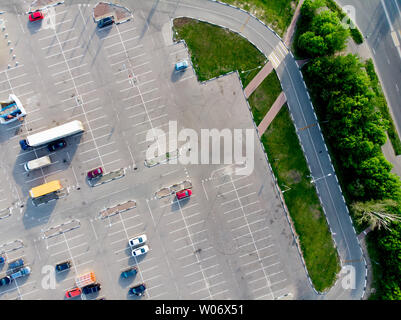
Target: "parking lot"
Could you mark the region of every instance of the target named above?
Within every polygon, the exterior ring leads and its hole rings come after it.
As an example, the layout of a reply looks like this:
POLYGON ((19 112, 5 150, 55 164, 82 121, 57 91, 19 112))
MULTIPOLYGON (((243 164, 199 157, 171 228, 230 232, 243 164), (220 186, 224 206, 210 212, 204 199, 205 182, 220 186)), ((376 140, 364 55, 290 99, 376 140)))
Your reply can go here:
POLYGON ((0 178, 6 182, 0 188, 0 210, 10 210, 11 215, 0 220, 0 246, 18 238, 25 246, 6 254, 9 262, 18 253, 33 270, 30 275, 0 289, 0 299, 64 299, 65 291, 74 287, 74 278, 92 270, 103 288, 98 294, 84 295, 75 299, 139 299, 127 293, 130 287, 144 282, 148 286, 142 299, 277 299, 288 293, 297 298, 307 285, 299 280, 305 277, 289 226, 276 191, 263 151, 255 133, 253 140, 255 168, 250 175, 236 175, 227 164, 200 165, 194 164, 160 164, 149 168, 144 165, 148 148, 155 143, 161 146, 169 136, 169 121, 176 121, 178 131, 188 127, 199 133, 202 128, 254 129, 253 123, 236 74, 204 84, 198 83, 191 65, 183 72, 174 71, 174 64, 184 59, 190 61, 185 44, 173 44, 168 32, 170 24, 168 15, 157 12, 151 25, 147 21, 148 12, 133 8, 134 14, 131 21, 98 29, 92 18, 92 6, 60 5, 45 10, 45 18, 39 25, 21 22, 26 16, 15 19, 12 13, 7 13, 7 31, 15 46, 18 65, 0 73, 0 95, 5 98, 12 92, 20 98, 28 114, 24 122, 0 127, 0 146, 8 152, 0 154, 0 178), (18 141, 26 136, 72 120, 80 120, 85 128, 85 133, 67 138, 67 148, 50 153, 45 146, 25 151, 21 151, 18 141), (60 180, 68 195, 64 198, 39 207, 33 206, 27 194, 31 188, 56 179, 60 180), (123 168, 125 177, 91 188, 86 179, 86 171, 100 166, 107 172, 123 168), (191 181, 193 196, 178 201, 174 194, 160 199, 155 196, 155 192, 185 180, 191 181), (67 260, 72 262, 71 269, 56 275, 55 287, 50 289, 43 286, 46 268, 67 260), (150 250, 146 255, 136 258, 132 257, 128 239, 146 233, 150 250), (26 162, 49 154, 53 162, 51 166, 27 173, 23 167, 26 162), (135 207, 102 219, 99 212, 128 201, 136 201, 135 207), (134 278, 120 279, 121 271, 136 265, 138 273, 134 278), (56 235, 47 238, 48 230, 64 230, 56 235), (62 229, 74 220, 74 229, 62 229), (147 134, 154 134, 148 141, 147 134))

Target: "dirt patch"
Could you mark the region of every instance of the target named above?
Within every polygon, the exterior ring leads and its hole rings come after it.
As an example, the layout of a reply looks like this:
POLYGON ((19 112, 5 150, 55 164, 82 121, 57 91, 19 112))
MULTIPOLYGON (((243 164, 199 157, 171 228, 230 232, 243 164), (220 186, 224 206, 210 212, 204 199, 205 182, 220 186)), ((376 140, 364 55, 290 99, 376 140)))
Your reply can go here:
POLYGON ((313 219, 318 220, 322 217, 322 214, 320 210, 314 206, 313 206, 311 207, 310 208, 310 212, 313 219))
POLYGON ((194 21, 195 20, 193 20, 189 18, 184 17, 182 18, 178 18, 174 19, 174 27, 180 28, 181 27, 194 21))
POLYGON ((286 181, 287 179, 289 180, 291 184, 295 184, 300 183, 302 179, 302 175, 296 170, 291 170, 287 172, 286 177, 286 181))

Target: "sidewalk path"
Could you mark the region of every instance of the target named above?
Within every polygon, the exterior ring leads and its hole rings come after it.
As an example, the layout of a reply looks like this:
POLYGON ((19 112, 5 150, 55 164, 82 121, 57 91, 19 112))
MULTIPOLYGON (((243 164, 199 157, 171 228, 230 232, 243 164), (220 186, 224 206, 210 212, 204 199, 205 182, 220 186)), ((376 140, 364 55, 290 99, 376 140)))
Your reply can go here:
POLYGON ((295 30, 296 25, 298 20, 300 16, 300 10, 304 0, 299 0, 299 1, 298 5, 294 14, 290 25, 287 29, 287 31, 284 37, 283 41, 286 45, 288 47, 290 46, 295 30))
POLYGON ((270 60, 258 73, 252 80, 244 90, 245 96, 248 100, 249 97, 257 88, 263 81, 271 72, 273 70, 273 66, 270 60))
POLYGON ((264 118, 259 125, 258 128, 259 135, 262 136, 263 134, 267 129, 270 124, 274 119, 278 113, 281 109, 281 108, 287 101, 286 97, 283 91, 280 94, 264 118))

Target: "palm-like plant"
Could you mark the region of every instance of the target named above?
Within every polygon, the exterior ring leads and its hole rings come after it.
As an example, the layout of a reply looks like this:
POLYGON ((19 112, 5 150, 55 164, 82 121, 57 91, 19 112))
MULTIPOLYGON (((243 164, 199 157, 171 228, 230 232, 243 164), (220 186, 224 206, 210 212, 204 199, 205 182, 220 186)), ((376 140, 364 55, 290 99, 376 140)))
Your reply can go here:
POLYGON ((377 229, 386 228, 384 229, 389 230, 392 223, 396 221, 401 222, 401 216, 398 214, 396 214, 398 205, 395 201, 390 199, 386 199, 379 202, 375 201, 361 202, 357 202, 351 205, 351 208, 353 212, 357 222, 363 224, 368 223, 372 230, 377 229))

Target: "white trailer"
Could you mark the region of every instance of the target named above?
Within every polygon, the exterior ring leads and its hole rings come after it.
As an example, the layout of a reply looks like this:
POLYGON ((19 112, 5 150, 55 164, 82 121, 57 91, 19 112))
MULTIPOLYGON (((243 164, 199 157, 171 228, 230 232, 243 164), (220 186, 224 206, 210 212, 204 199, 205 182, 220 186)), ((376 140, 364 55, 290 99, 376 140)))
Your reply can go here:
POLYGON ((14 94, 10 94, 9 96, 9 100, 0 102, 0 124, 6 124, 11 123, 20 119, 26 116, 26 112, 22 105, 20 101, 14 94))
POLYGON ((27 172, 37 169, 42 168, 46 166, 48 166, 52 163, 50 158, 49 156, 45 156, 43 157, 29 161, 30 162, 25 163, 24 167, 27 172))
POLYGON ((25 150, 31 147, 37 147, 54 141, 60 139, 76 134, 80 133, 84 131, 84 127, 81 121, 77 120, 72 121, 59 126, 43 131, 29 136, 19 142, 22 149, 25 150))

